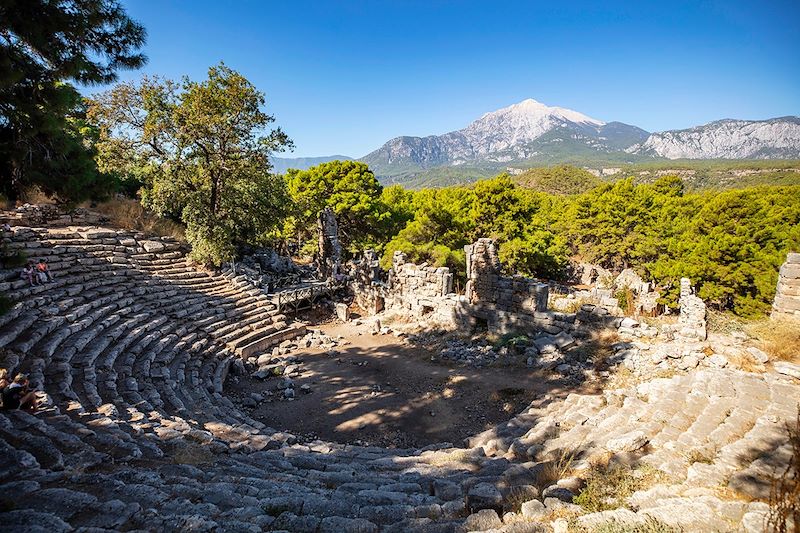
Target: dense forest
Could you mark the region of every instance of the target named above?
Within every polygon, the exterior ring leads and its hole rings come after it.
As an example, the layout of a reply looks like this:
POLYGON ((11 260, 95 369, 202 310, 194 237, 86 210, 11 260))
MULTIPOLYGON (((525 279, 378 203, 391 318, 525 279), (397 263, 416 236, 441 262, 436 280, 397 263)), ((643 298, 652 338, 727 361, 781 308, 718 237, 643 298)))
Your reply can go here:
MULTIPOLYGON (((565 166, 533 169, 515 177, 503 174, 469 184, 412 191, 396 185, 384 187, 364 162, 334 161, 304 171, 290 170, 284 175, 273 173, 268 157, 293 145, 266 110, 266 97, 241 74, 221 63, 209 69, 207 79, 175 81, 151 76, 83 99, 74 86, 115 82, 118 71, 143 66, 144 27, 129 19, 119 2, 75 0, 60 4, 39 1, 8 1, 0 7, 0 178, 0 196, 12 203, 43 195, 67 207, 85 200, 136 198, 151 214, 182 225, 196 261, 216 265, 235 258, 244 245, 286 248, 289 242, 300 244, 301 253, 313 253, 318 210, 330 205, 338 216, 342 240, 351 256, 369 247, 380 252, 387 267, 395 250, 403 250, 413 261, 448 266, 463 278, 465 245, 482 236, 499 240, 501 258, 510 273, 563 280, 572 261, 592 262, 614 270, 631 267, 663 289, 666 303, 675 303, 677 279, 688 275, 698 287, 700 296, 714 307, 751 317, 767 311, 774 292, 778 269, 788 251, 800 249, 800 189, 796 162, 732 163, 655 163, 648 168, 621 168, 617 175, 601 179, 580 168, 565 166), (663 173, 677 164, 683 171, 680 177, 663 173)), ((448 168, 448 180, 459 182, 475 178, 468 169, 448 168)))

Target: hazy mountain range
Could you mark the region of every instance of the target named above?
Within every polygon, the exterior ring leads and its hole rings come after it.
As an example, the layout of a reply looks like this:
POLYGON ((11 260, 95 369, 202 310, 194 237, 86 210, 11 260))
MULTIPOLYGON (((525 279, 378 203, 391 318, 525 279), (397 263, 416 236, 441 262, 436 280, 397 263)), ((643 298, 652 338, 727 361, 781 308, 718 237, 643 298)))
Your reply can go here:
MULTIPOLYGON (((567 108, 551 107, 530 98, 519 103, 485 114, 461 130, 426 137, 404 136, 393 138, 376 150, 361 158, 385 182, 418 182, 421 176, 432 172, 439 176, 452 176, 451 181, 459 181, 458 176, 471 174, 486 175, 508 168, 525 168, 542 164, 631 163, 659 160, 686 159, 800 159, 800 117, 785 117, 756 121, 726 119, 688 129, 650 133, 638 127, 618 122, 604 122, 567 108)), ((325 158, 273 158, 276 170, 283 172, 286 168, 304 168, 335 159, 351 159, 343 156, 332 156, 325 158)))
POLYGON ((335 155, 331 156, 311 157, 290 158, 274 157, 270 158, 274 171, 281 174, 286 172, 290 168, 304 170, 323 163, 335 160, 350 160, 355 159, 350 157, 341 155, 335 155))

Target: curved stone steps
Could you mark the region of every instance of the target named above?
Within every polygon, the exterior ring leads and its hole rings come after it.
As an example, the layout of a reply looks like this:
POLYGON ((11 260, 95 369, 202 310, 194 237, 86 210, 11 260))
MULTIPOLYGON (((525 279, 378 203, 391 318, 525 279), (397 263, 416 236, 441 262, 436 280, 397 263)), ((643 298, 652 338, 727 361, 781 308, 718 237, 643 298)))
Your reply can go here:
MULTIPOLYGON (((171 529, 359 531, 463 531, 464 503, 474 488, 488 485, 504 502, 513 487, 533 484, 540 466, 530 461, 576 446, 582 455, 605 450, 635 428, 649 444, 633 451, 640 460, 657 460, 686 475, 662 494, 663 507, 644 498, 632 520, 680 508, 688 516, 707 505, 709 517, 728 515, 742 521, 751 508, 720 503, 707 496, 723 482, 744 492, 770 468, 764 452, 780 459, 787 452, 774 420, 785 420, 792 408, 786 399, 799 388, 765 376, 704 373, 659 380, 637 390, 610 391, 603 396, 571 395, 564 400, 533 405, 507 423, 472 439, 481 446, 463 450, 444 445, 425 450, 389 450, 318 442, 292 446, 293 438, 252 419, 222 394, 224 379, 235 358, 253 355, 296 331, 269 301, 240 276, 201 273, 185 261, 177 245, 131 232, 81 228, 59 232, 43 230, 15 233, 19 245, 53 259, 60 281, 37 291, 20 292, 24 303, 0 320, 0 336, 14 352, 7 356, 15 368, 32 369, 55 405, 35 416, 0 417, 0 450, 7 453, 0 467, 27 485, 6 490, 43 503, 23 504, 5 524, 26 524, 36 519, 52 528, 171 529), (212 454, 215 462, 196 466, 173 464, 176 452, 197 448, 212 454), (714 444, 708 464, 686 455, 714 444), (13 324, 35 315, 40 319, 19 330, 13 324), (14 466, 9 458, 28 466, 14 466)), ((715 524, 711 517, 694 523, 715 524)), ((499 531, 516 531, 509 523, 499 531)))

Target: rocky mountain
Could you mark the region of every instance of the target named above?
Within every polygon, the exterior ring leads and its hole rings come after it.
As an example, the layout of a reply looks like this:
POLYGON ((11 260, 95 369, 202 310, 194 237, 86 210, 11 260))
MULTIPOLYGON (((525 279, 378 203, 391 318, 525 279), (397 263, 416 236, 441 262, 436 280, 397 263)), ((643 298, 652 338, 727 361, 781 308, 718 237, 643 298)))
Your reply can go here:
POLYGON ((352 160, 353 158, 347 156, 337 155, 332 156, 312 157, 289 158, 271 157, 270 159, 275 173, 282 174, 286 172, 290 168, 301 170, 305 170, 319 164, 335 160, 352 160))
POLYGON ((672 130, 652 134, 642 143, 638 143, 626 149, 627 153, 660 157, 671 159, 787 159, 800 158, 800 117, 791 116, 759 121, 734 120, 728 119, 716 121, 705 125, 683 130, 672 130))
MULTIPOLYGON (((727 119, 688 129, 649 133, 638 127, 618 122, 605 122, 570 109, 548 106, 530 98, 519 103, 485 114, 461 130, 426 137, 406 136, 396 137, 362 158, 384 183, 398 182, 410 187, 435 186, 467 182, 506 171, 519 172, 531 167, 555 164, 570 164, 595 168, 622 167, 631 164, 680 159, 800 159, 800 117, 791 116, 757 121, 727 119)), ((336 155, 325 157, 293 158, 272 157, 275 172, 282 173, 289 168, 303 169, 335 159, 350 160, 347 156, 336 155)))
POLYGON ((618 122, 607 123, 587 116, 579 112, 559 107, 551 107, 534 100, 530 99, 484 115, 463 129, 437 136, 419 137, 402 136, 391 140, 375 151, 362 158, 380 177, 399 177, 413 175, 425 170, 443 166, 488 167, 501 167, 506 164, 522 162, 553 162, 562 160, 567 155, 574 156, 607 158, 610 154, 625 155, 622 151, 633 144, 642 143, 648 136, 647 132, 639 128, 618 122))

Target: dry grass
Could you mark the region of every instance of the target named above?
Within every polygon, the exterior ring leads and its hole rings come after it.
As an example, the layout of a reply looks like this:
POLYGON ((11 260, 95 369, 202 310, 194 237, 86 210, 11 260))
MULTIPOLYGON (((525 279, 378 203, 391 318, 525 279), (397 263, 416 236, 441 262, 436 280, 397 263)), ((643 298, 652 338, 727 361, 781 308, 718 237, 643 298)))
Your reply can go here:
POLYGON ((23 205, 24 203, 37 204, 50 204, 54 203, 52 198, 44 193, 37 187, 30 187, 23 191, 20 198, 17 202, 18 205, 23 205))
POLYGON ((504 498, 504 505, 507 512, 519 513, 522 505, 526 502, 535 499, 539 496, 539 492, 535 489, 526 485, 514 485, 509 488, 504 498))
POLYGON ((786 429, 792 449, 792 456, 785 470, 773 480, 770 497, 770 512, 767 530, 777 533, 787 533, 800 527, 800 412, 798 413, 796 421, 787 425, 786 429))
POLYGON ((706 464, 713 464, 715 457, 716 459, 717 451, 713 448, 694 448, 682 453, 689 464, 699 463, 706 464))
POLYGON ((608 465, 592 469, 586 477, 586 485, 579 495, 574 499, 574 503, 579 505, 589 512, 597 512, 621 508, 628 506, 627 500, 634 492, 647 489, 659 483, 668 483, 671 479, 669 475, 648 465, 644 465, 634 468, 622 465, 608 465))
POLYGON ((147 234, 163 236, 170 236, 182 242, 186 242, 184 227, 180 224, 170 220, 159 217, 146 210, 137 200, 119 198, 96 205, 91 209, 109 218, 115 227, 140 231, 147 234))
POLYGON ((648 517, 643 523, 637 524, 627 524, 615 521, 610 521, 587 529, 571 524, 569 532, 580 531, 586 533, 680 533, 681 529, 666 524, 652 517, 648 517))
POLYGON ((753 358, 753 356, 748 353, 741 354, 737 354, 725 355, 730 365, 743 371, 753 373, 762 373, 766 371, 766 367, 753 358))
POLYGON ((186 442, 175 448, 170 456, 174 464, 178 464, 197 465, 210 463, 214 460, 214 456, 207 446, 186 442))
POLYGON ((722 500, 729 501, 736 501, 751 502, 756 499, 752 496, 724 485, 719 485, 721 486, 711 487, 715 496, 722 500))
POLYGON ((427 463, 432 466, 451 466, 455 464, 465 465, 463 464, 473 465, 476 460, 469 450, 456 449, 448 452, 435 452, 430 458, 426 458, 427 463))
POLYGON ((608 330, 604 329, 593 333, 590 339, 570 351, 571 356, 577 360, 584 361, 590 358, 594 361, 593 365, 598 370, 602 370, 608 367, 608 361, 614 353, 610 346, 619 341, 619 336, 616 330, 608 330))
POLYGON ((622 389, 632 389, 644 382, 659 378, 670 379, 678 374, 677 370, 672 368, 664 369, 658 369, 651 373, 647 374, 638 374, 620 365, 616 370, 609 378, 604 388, 607 390, 622 389))
POLYGON ((748 324, 744 331, 760 341, 761 349, 773 359, 789 361, 800 362, 800 328, 797 323, 787 319, 776 319, 762 320, 748 324))
POLYGON ((536 486, 541 490, 557 482, 558 480, 570 477, 574 474, 573 464, 576 460, 579 453, 579 447, 568 449, 563 449, 558 451, 554 460, 544 463, 542 472, 538 476, 536 486))
POLYGON ((730 334, 736 332, 744 332, 749 322, 728 312, 723 312, 715 310, 707 310, 707 329, 709 333, 730 334))

